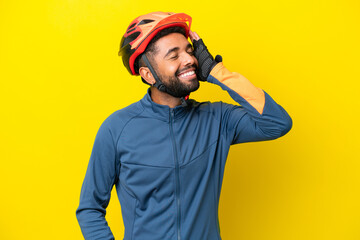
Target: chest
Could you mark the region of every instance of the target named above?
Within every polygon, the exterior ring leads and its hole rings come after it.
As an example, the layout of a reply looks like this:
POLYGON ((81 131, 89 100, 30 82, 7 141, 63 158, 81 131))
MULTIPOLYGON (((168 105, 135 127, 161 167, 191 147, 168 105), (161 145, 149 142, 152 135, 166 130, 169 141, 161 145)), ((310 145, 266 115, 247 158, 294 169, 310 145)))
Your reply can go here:
POLYGON ((194 113, 186 115, 180 118, 169 121, 165 121, 155 118, 136 118, 129 122, 120 136, 117 146, 120 162, 140 165, 160 167, 173 167, 177 161, 179 165, 185 165, 207 150, 208 147, 218 140, 221 134, 219 121, 214 118, 210 113, 194 113))

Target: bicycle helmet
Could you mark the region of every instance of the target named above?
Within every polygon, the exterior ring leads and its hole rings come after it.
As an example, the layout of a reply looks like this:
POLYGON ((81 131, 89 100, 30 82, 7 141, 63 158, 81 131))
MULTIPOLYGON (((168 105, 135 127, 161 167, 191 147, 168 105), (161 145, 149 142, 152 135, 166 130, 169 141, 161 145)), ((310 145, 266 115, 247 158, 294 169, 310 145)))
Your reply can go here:
POLYGON ((120 45, 120 49, 118 53, 119 56, 122 56, 123 63, 131 75, 139 75, 135 70, 134 65, 135 61, 138 56, 144 52, 147 46, 154 36, 160 31, 166 28, 177 26, 183 27, 186 33, 186 37, 188 37, 192 19, 190 16, 184 13, 160 12, 153 12, 148 14, 140 16, 131 22, 124 35, 122 38, 120 45))

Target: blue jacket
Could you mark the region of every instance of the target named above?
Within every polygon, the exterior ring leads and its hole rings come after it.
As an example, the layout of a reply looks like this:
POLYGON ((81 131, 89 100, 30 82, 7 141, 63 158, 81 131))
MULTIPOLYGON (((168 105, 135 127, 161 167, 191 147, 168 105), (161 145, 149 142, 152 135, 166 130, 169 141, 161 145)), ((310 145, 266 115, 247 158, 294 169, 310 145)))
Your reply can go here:
POLYGON ((250 105, 244 98, 210 74, 208 81, 219 85, 230 94, 233 99, 242 106, 238 106, 219 102, 213 103, 188 100, 188 107, 179 106, 172 108, 154 103, 151 99, 150 91, 139 101, 110 115, 102 124, 97 134, 81 191, 80 202, 76 215, 85 239, 114 239, 105 217, 112 187, 115 186, 121 206, 125 230, 124 240, 219 240, 218 206, 225 164, 230 146, 238 143, 269 140, 277 138, 287 133, 292 128, 292 120, 283 108, 274 101, 265 91, 265 105, 261 114, 250 105))

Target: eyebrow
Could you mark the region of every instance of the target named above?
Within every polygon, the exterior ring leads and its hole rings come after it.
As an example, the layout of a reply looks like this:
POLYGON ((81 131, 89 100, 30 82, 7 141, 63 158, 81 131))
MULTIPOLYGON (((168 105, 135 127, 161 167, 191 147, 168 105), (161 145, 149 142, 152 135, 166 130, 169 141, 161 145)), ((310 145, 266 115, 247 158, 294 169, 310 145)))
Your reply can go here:
MULTIPOLYGON (((173 48, 168 50, 164 57, 162 58, 165 58, 171 53, 179 50, 181 48, 177 47, 175 47, 173 48)), ((192 45, 189 43, 186 47, 186 49, 192 48, 192 45)))

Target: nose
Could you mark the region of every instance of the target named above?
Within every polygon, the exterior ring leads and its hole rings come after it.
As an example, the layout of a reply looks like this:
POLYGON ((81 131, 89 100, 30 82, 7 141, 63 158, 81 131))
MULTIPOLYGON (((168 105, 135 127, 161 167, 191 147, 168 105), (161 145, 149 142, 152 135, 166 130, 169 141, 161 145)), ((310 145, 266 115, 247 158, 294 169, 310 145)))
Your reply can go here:
POLYGON ((185 54, 184 52, 183 62, 184 66, 190 66, 194 64, 195 62, 196 64, 196 60, 195 56, 186 52, 185 54))

